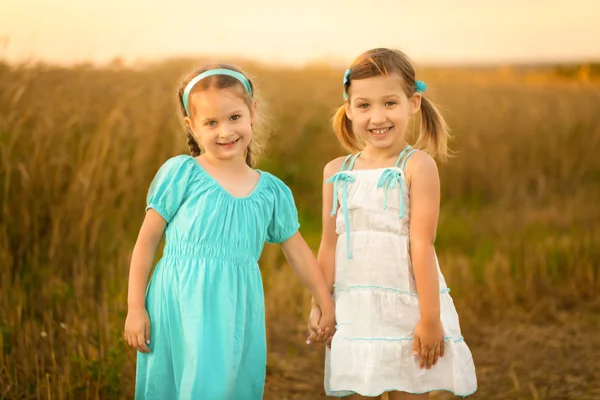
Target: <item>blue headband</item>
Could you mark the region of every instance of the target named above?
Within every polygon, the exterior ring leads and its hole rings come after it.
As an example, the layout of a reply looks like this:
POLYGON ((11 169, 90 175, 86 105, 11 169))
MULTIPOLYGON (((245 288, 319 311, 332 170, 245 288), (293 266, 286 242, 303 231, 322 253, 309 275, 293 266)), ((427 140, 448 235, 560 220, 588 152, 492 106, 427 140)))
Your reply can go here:
POLYGON ((189 82, 184 90, 182 97, 183 105, 187 116, 189 116, 188 105, 189 100, 189 96, 194 86, 201 80, 207 77, 215 75, 224 75, 232 77, 240 81, 248 92, 251 98, 252 96, 252 91, 251 86, 247 78, 242 74, 238 72, 228 69, 224 69, 220 68, 206 71, 200 74, 194 78, 189 82))
MULTIPOLYGON (((345 72, 343 82, 344 87, 344 91, 343 95, 345 99, 348 99, 348 96, 346 92, 346 87, 349 83, 350 81, 349 76, 351 71, 352 70, 348 69, 345 72)), ((415 91, 419 93, 421 93, 425 92, 427 88, 426 84, 423 81, 417 80, 415 82, 415 91)))

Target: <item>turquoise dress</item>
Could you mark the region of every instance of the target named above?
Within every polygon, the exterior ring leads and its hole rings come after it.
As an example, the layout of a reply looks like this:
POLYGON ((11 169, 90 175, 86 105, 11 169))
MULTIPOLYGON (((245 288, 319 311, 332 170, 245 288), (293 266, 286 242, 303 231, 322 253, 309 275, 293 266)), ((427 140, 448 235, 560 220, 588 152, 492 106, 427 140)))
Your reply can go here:
POLYGON ((258 261, 265 242, 278 243, 284 242, 298 231, 299 225, 297 211, 291 191, 283 182, 271 174, 260 171, 259 181, 250 195, 242 198, 233 197, 218 184, 192 156, 181 155, 169 159, 159 170, 150 187, 147 199, 147 209, 152 208, 167 221, 164 252, 151 279, 146 296, 146 306, 151 323, 150 344, 151 353, 138 353, 135 398, 139 400, 257 400, 263 397, 266 366, 266 345, 264 295, 258 261))

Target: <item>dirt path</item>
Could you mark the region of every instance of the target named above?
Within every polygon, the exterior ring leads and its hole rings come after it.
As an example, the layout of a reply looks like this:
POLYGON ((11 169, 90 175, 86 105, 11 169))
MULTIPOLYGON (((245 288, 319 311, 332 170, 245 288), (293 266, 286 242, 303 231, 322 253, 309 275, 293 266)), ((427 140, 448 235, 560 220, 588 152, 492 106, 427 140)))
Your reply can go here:
MULTIPOLYGON (((479 384, 478 392, 468 399, 570 399, 585 400, 600 399, 600 306, 553 312, 551 316, 540 317, 535 314, 514 316, 493 322, 481 320, 470 320, 463 322, 463 331, 475 359, 479 384)), ((322 348, 302 345, 304 337, 303 326, 272 332, 265 400, 301 399, 327 399, 322 389, 322 348)), ((442 392, 431 397, 438 399, 456 398, 442 392)), ((285 321, 277 321, 279 326, 286 327, 285 321)))

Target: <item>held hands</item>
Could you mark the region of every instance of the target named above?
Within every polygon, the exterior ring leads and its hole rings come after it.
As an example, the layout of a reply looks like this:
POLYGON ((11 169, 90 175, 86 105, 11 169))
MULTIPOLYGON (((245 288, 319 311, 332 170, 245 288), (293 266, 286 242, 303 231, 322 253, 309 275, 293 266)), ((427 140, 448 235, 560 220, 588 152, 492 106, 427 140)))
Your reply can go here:
POLYGON ((307 339, 306 343, 310 345, 314 342, 323 342, 330 346, 335 330, 335 316, 333 308, 324 313, 318 305, 313 305, 309 316, 308 325, 309 336, 307 339))
POLYGON ((150 344, 150 322, 148 314, 145 308, 140 309, 129 310, 125 322, 124 337, 128 344, 143 353, 149 353, 150 351, 147 345, 150 344))
POLYGON ((413 351, 413 356, 419 357, 420 367, 429 369, 437 363, 438 359, 444 355, 445 348, 444 341, 444 336, 441 322, 439 318, 431 321, 421 319, 417 325, 414 332, 413 351))

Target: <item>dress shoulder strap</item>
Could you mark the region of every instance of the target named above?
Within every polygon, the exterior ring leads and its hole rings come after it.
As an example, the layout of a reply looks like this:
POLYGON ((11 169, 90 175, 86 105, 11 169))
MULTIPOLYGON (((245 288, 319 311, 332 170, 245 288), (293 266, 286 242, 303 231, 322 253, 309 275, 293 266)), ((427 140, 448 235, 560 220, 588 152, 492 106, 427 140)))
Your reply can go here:
POLYGON ((349 171, 353 170, 356 160, 360 155, 360 152, 357 153, 357 154, 352 157, 350 164, 348 168, 349 171))
POLYGON ((407 145, 402 151, 399 155, 396 162, 394 167, 397 168, 398 168, 404 156, 412 147, 409 145, 407 145))
POLYGON ((417 149, 413 149, 409 151, 404 158, 400 166, 400 169, 403 170, 404 170, 405 165, 409 157, 413 154, 418 151, 417 149))
POLYGON ((340 171, 344 171, 346 170, 346 166, 348 162, 348 161, 352 156, 352 154, 349 154, 345 159, 341 167, 340 171))

